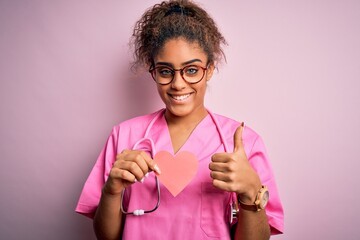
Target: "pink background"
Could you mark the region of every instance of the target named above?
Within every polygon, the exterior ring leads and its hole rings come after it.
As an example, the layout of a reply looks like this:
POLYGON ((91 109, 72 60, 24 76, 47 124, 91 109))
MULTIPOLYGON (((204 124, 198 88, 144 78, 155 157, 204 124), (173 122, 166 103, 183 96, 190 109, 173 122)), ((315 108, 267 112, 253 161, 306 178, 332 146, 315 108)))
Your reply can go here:
MULTIPOLYGON (((98 155, 113 125, 125 119, 154 111, 163 106, 157 96, 154 85, 147 74, 133 75, 129 69, 130 52, 127 44, 134 23, 145 9, 157 1, 62 1, 20 1, 0 0, 0 151, 1 155, 0 178, 0 239, 94 239, 90 220, 73 212, 84 182, 98 155)), ((226 48, 227 64, 223 63, 209 84, 207 106, 215 112, 246 122, 264 137, 271 158, 285 210, 285 235, 273 239, 360 239, 360 232, 358 228, 360 191, 359 182, 360 152, 360 1, 311 0, 255 1, 203 1, 204 6, 214 17, 230 45, 226 48)))

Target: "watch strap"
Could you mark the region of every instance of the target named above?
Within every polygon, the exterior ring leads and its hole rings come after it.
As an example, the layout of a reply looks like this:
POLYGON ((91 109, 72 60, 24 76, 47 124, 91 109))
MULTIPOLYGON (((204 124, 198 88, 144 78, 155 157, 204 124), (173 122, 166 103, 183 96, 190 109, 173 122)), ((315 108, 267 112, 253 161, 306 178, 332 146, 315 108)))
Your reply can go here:
POLYGON ((246 204, 241 201, 239 195, 237 196, 238 200, 238 202, 240 206, 243 210, 254 211, 260 211, 264 208, 261 207, 261 201, 260 197, 262 197, 264 192, 268 191, 266 186, 262 185, 262 186, 257 193, 255 201, 253 204, 246 204))
POLYGON ((252 211, 260 211, 260 209, 258 209, 258 208, 255 204, 249 205, 242 202, 238 199, 238 202, 240 206, 240 208, 245 210, 252 211))

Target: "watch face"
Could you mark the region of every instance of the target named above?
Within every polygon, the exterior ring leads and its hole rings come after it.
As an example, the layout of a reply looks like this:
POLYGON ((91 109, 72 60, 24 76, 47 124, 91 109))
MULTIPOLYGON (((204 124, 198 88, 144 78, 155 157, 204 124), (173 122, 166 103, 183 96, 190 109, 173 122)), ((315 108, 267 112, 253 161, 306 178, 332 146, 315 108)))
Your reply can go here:
POLYGON ((268 202, 269 198, 269 192, 267 191, 265 191, 261 200, 260 205, 263 210, 266 206, 268 202))

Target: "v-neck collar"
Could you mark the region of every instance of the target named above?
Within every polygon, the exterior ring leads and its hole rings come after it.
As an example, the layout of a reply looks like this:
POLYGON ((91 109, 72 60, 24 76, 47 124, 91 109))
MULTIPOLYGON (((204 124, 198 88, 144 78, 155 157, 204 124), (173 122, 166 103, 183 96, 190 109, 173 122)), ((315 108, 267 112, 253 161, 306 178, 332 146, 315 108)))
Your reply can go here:
POLYGON ((183 151, 188 151, 189 148, 192 148, 188 145, 192 142, 193 139, 198 138, 199 138, 199 133, 203 137, 205 137, 201 132, 200 130, 204 124, 206 124, 210 119, 211 118, 209 113, 197 124, 184 143, 175 154, 172 142, 168 125, 164 115, 165 111, 163 111, 162 114, 159 118, 155 123, 153 129, 151 129, 149 134, 154 138, 158 138, 153 140, 155 140, 155 143, 157 152, 163 150, 167 151, 175 155, 180 152, 183 151), (155 129, 158 128, 158 130, 155 129))

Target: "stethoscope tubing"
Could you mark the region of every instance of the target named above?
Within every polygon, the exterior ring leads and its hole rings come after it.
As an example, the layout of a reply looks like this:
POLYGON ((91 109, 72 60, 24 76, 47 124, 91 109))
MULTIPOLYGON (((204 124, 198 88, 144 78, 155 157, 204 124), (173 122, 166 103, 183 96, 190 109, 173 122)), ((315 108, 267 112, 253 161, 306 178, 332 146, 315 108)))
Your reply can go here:
MULTIPOLYGON (((122 191, 121 200, 121 209, 122 213, 127 215, 132 214, 136 216, 140 216, 146 213, 150 213, 153 212, 158 209, 158 208, 160 204, 160 184, 158 178, 155 173, 155 177, 157 192, 157 203, 153 209, 147 210, 141 209, 137 209, 131 212, 129 212, 125 211, 123 205, 123 201, 126 190, 126 188, 122 191)), ((133 150, 137 150, 139 144, 147 141, 148 142, 150 143, 150 146, 151 150, 150 152, 152 159, 156 153, 155 146, 155 145, 152 139, 148 137, 149 132, 154 123, 159 117, 159 116, 162 111, 160 111, 152 120, 146 130, 145 135, 144 137, 140 139, 134 144, 133 149, 133 150)))
MULTIPOLYGON (((152 159, 156 154, 156 152, 155 145, 152 139, 148 137, 150 130, 157 119, 164 113, 165 109, 163 109, 158 112, 151 121, 148 126, 145 132, 144 137, 140 139, 134 144, 133 149, 134 150, 142 150, 137 147, 142 143, 147 141, 150 145, 151 150, 150 152, 152 159)), ((122 213, 127 215, 132 214, 136 216, 140 216, 146 213, 150 213, 153 212, 158 209, 158 208, 160 204, 160 183, 155 173, 155 177, 157 192, 157 198, 158 198, 156 206, 152 209, 148 210, 141 209, 137 209, 131 212, 129 212, 125 211, 123 205, 123 201, 126 190, 125 188, 122 192, 121 199, 121 209, 122 213)), ((223 144, 225 152, 229 152, 229 148, 225 140, 225 138, 222 130, 219 123, 216 118, 211 111, 207 110, 215 125, 219 134, 221 140, 223 144)))

